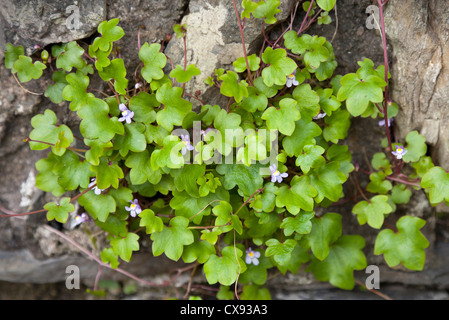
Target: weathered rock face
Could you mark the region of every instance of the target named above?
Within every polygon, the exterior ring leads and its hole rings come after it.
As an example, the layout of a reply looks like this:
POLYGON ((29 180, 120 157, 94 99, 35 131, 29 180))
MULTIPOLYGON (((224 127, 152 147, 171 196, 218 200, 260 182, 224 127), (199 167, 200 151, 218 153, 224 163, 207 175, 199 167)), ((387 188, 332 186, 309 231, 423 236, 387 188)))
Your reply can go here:
POLYGON ((10 42, 16 45, 21 44, 25 49, 27 54, 30 54, 36 44, 42 47, 52 43, 67 42, 82 39, 88 37, 94 33, 99 23, 105 19, 106 15, 106 4, 104 0, 79 0, 75 2, 71 0, 53 1, 48 1, 4 0, 0 9, 0 58, 3 58, 3 53, 6 43, 10 42))
POLYGON ((426 139, 431 148, 433 159, 448 170, 447 165, 449 158, 449 129, 447 125, 449 118, 449 24, 449 3, 445 1, 431 0, 409 1, 390 0, 386 8, 385 15, 386 31, 394 59, 391 63, 392 83, 392 98, 400 105, 400 112, 397 118, 397 134, 401 140, 412 130, 418 130, 426 139))
MULTIPOLYGON (((191 93, 200 90, 209 104, 219 103, 213 97, 218 96, 216 88, 210 88, 203 82, 207 77, 211 76, 216 68, 230 69, 236 59, 243 56, 243 51, 241 37, 234 6, 232 1, 226 0, 190 0, 188 10, 188 14, 183 17, 181 24, 187 25, 187 63, 196 65, 201 70, 201 74, 187 83, 186 90, 191 93)), ((244 34, 247 54, 255 53, 259 48, 263 39, 262 29, 264 25, 260 19, 249 19, 245 21, 244 34)), ((168 45, 165 53, 175 65, 184 63, 184 47, 183 40, 174 37, 168 45)), ((281 0, 280 8, 282 12, 275 17, 281 22, 287 18, 295 1, 289 0, 281 0)), ((242 11, 240 1, 236 1, 238 12, 242 11)), ((271 28, 265 24, 266 30, 271 28)))

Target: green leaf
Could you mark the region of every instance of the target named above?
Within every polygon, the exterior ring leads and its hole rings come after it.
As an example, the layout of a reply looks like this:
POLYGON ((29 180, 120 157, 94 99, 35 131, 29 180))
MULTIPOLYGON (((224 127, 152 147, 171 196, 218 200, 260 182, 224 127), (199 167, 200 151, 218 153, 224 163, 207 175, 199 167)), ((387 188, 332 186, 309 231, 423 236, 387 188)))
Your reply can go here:
POLYGON ((85 75, 79 70, 75 73, 71 73, 67 74, 66 79, 68 83, 63 89, 62 94, 63 99, 67 101, 71 101, 70 108, 72 111, 76 111, 88 104, 89 98, 93 98, 95 96, 92 94, 87 92, 87 88, 89 84, 89 77, 85 75))
POLYGON ((54 154, 61 156, 65 153, 66 149, 73 141, 73 135, 69 127, 65 125, 56 125, 57 119, 56 115, 51 109, 46 109, 43 114, 36 115, 31 120, 31 124, 34 129, 30 132, 30 139, 54 144, 54 147, 48 144, 30 141, 30 150, 44 150, 51 147, 54 154))
POLYGON ((301 115, 297 107, 297 101, 293 99, 289 98, 283 98, 279 103, 280 106, 278 110, 274 107, 269 108, 263 113, 261 118, 267 121, 267 127, 271 130, 278 130, 282 133, 288 136, 292 135, 295 129, 295 122, 301 118, 301 115))
POLYGON ((185 247, 182 256, 183 261, 186 263, 191 263, 196 261, 203 264, 208 260, 210 256, 215 254, 215 247, 207 241, 194 241, 192 244, 185 247))
POLYGON ((294 156, 299 156, 303 151, 304 146, 314 144, 314 138, 320 135, 322 131, 320 127, 314 122, 303 120, 305 119, 301 119, 295 122, 295 129, 291 136, 287 136, 282 140, 282 144, 287 155, 291 157, 294 156))
POLYGON ((85 145, 90 147, 90 148, 85 154, 86 160, 91 164, 95 166, 98 166, 100 162, 100 158, 104 155, 107 150, 111 150, 113 149, 113 145, 111 141, 109 141, 105 143, 97 139, 92 140, 88 139, 84 139, 84 143, 85 145))
POLYGON ((192 103, 186 100, 182 99, 182 87, 172 87, 171 83, 167 83, 160 87, 156 93, 156 97, 159 102, 165 105, 165 108, 157 113, 156 119, 158 124, 169 131, 173 130, 173 125, 181 126, 184 118, 192 109, 192 103))
POLYGON ((278 8, 280 5, 280 0, 262 0, 257 3, 257 7, 252 13, 255 18, 265 18, 264 22, 268 24, 273 24, 277 22, 277 20, 275 17, 276 14, 281 12, 282 11, 278 8))
POLYGON ((419 161, 420 158, 426 154, 427 150, 426 140, 424 136, 420 135, 417 131, 412 131, 407 134, 406 138, 407 146, 407 152, 402 158, 404 162, 415 162, 419 161))
POLYGON ((133 185, 139 185, 149 181, 153 184, 158 184, 162 177, 160 170, 153 170, 151 166, 151 159, 148 150, 137 153, 133 153, 128 156, 124 164, 129 168, 131 168, 130 175, 130 180, 133 185))
POLYGON ((426 174, 422 177, 421 183, 421 187, 427 189, 429 196, 429 200, 432 205, 435 205, 441 202, 445 201, 449 201, 449 174, 441 167, 436 166, 429 169, 426 174))
POLYGON ((267 96, 263 93, 258 92, 257 88, 251 87, 246 88, 248 92, 248 96, 243 98, 240 104, 241 107, 249 112, 253 113, 257 110, 264 111, 268 104, 268 101, 267 96))
POLYGON ((214 284, 218 282, 223 285, 228 286, 234 283, 237 279, 240 273, 243 273, 247 269, 245 262, 241 258, 243 252, 239 248, 235 248, 231 246, 226 246, 228 247, 223 248, 221 252, 222 255, 219 257, 215 255, 211 255, 206 263, 204 264, 203 269, 204 273, 209 284, 214 284))
POLYGON ((320 68, 320 63, 328 60, 330 56, 329 50, 325 47, 326 40, 324 37, 312 36, 307 34, 303 34, 299 38, 295 31, 292 30, 285 33, 284 37, 286 48, 290 49, 292 53, 299 54, 303 55, 305 64, 307 68, 316 69, 320 68))
POLYGON ((415 169, 416 173, 417 176, 422 178, 427 172, 427 171, 433 167, 434 167, 431 157, 427 156, 423 157, 422 156, 418 162, 416 162, 412 163, 412 167, 415 169))
POLYGON ((312 211, 314 206, 314 198, 317 194, 317 190, 310 184, 310 180, 308 176, 294 176, 291 182, 291 187, 285 186, 280 187, 276 192, 276 207, 285 207, 291 214, 296 215, 300 212, 301 209, 308 211, 312 211))
POLYGON ((136 234, 131 232, 124 237, 115 238, 111 240, 111 246, 115 254, 117 254, 122 259, 127 262, 129 262, 133 251, 138 251, 140 247, 138 242, 139 238, 140 237, 136 234))
POLYGON ((366 59, 362 62, 359 62, 360 67, 356 73, 351 73, 346 75, 341 78, 340 82, 342 86, 340 88, 337 95, 338 100, 342 101, 346 100, 346 106, 348 111, 354 116, 359 116, 365 112, 370 102, 375 103, 379 103, 383 101, 383 90, 387 84, 384 79, 379 76, 377 72, 373 68, 373 63, 370 59, 366 59))
MULTIPOLYGON (((257 71, 260 67, 260 59, 256 54, 252 54, 252 55, 247 56, 249 67, 251 71, 257 71)), ((247 66, 246 61, 244 57, 239 57, 233 62, 233 66, 234 66, 236 72, 241 73, 246 71, 247 70, 247 66)))
POLYGON ((70 199, 69 197, 65 197, 61 199, 60 198, 59 204, 55 203, 56 202, 51 202, 44 205, 44 209, 48 210, 47 215, 47 220, 51 220, 55 219, 57 221, 61 223, 65 223, 68 219, 69 213, 75 211, 75 207, 70 203, 70 199))
POLYGON ((274 210, 276 201, 276 194, 275 194, 278 189, 278 188, 273 182, 269 182, 264 185, 264 190, 256 195, 250 205, 251 208, 258 212, 271 212, 274 210))
POLYGON ((97 195, 91 190, 78 198, 79 203, 93 219, 97 219, 102 222, 105 222, 110 213, 116 212, 116 203, 114 198, 110 195, 102 195, 104 194, 97 195))
POLYGON ((292 239, 288 239, 282 243, 275 239, 269 239, 264 243, 268 246, 264 255, 268 257, 273 256, 274 261, 278 264, 282 266, 286 265, 289 261, 294 248, 297 244, 296 240, 292 239))
POLYGON ((227 72, 218 78, 218 79, 222 81, 220 88, 220 93, 228 97, 234 97, 236 102, 241 102, 243 98, 248 96, 247 83, 243 80, 239 82, 238 74, 232 71, 227 71, 227 72))
POLYGON ((91 140, 98 139, 103 142, 106 143, 112 139, 116 134, 123 135, 124 133, 124 127, 122 123, 118 121, 117 117, 109 118, 109 107, 106 102, 98 98, 91 97, 87 99, 88 105, 80 109, 77 113, 82 120, 80 124, 80 131, 84 137, 91 140))
POLYGON ((115 18, 108 21, 104 21, 100 23, 98 27, 98 32, 103 36, 96 38, 99 39, 92 44, 94 52, 98 50, 104 51, 108 51, 112 45, 111 43, 120 39, 124 36, 124 32, 122 28, 116 25, 119 23, 119 19, 115 18))
POLYGON ((67 190, 74 190, 78 188, 78 187, 87 188, 89 183, 91 173, 93 173, 89 170, 90 164, 84 160, 80 160, 79 156, 71 151, 67 151, 59 160, 55 166, 54 166, 53 170, 58 176, 58 183, 62 186, 67 190))
POLYGON ((392 212, 394 210, 388 202, 388 196, 384 195, 378 195, 371 198, 370 202, 364 201, 359 202, 353 207, 352 212, 357 215, 357 218, 360 225, 367 223, 372 227, 379 230, 382 226, 384 221, 384 216, 392 212))
POLYGON ((306 174, 313 168, 318 167, 325 164, 325 159, 321 156, 326 150, 320 146, 310 144, 303 147, 303 151, 299 156, 298 154, 296 161, 296 165, 301 167, 301 170, 306 174))
POLYGON ((141 73, 143 77, 146 81, 150 83, 154 79, 158 80, 163 78, 164 74, 163 69, 165 67, 167 60, 166 56, 160 52, 161 44, 155 43, 148 45, 148 43, 144 43, 141 47, 139 53, 139 57, 144 63, 141 73))
POLYGON ((291 59, 287 57, 287 53, 285 49, 279 48, 274 50, 270 47, 267 47, 262 55, 262 61, 270 66, 262 69, 262 74, 263 82, 269 87, 273 86, 274 84, 282 86, 286 84, 286 77, 294 72, 297 68, 297 64, 291 59))
POLYGON ((250 284, 243 287, 243 291, 240 297, 242 301, 243 300, 271 300, 271 296, 269 290, 266 288, 262 288, 259 286, 254 284, 250 284))
POLYGON ((329 11, 333 9, 335 5, 336 1, 337 0, 317 0, 317 3, 319 7, 326 11, 329 11))
POLYGON ((298 234, 309 234, 312 229, 312 223, 310 220, 315 216, 314 212, 304 212, 299 214, 295 217, 288 217, 284 219, 280 226, 281 229, 284 229, 284 235, 289 236, 295 232, 298 234))
POLYGON ((320 217, 314 217, 311 219, 312 225, 312 230, 310 234, 304 236, 303 238, 307 245, 311 248, 312 252, 316 258, 320 260, 324 260, 329 254, 330 250, 330 246, 341 236, 342 232, 342 221, 341 223, 342 215, 335 213, 327 213, 320 217))
POLYGON ((120 155, 124 157, 130 152, 128 151, 137 152, 142 152, 146 149, 147 145, 146 138, 144 134, 145 129, 145 125, 141 123, 131 123, 124 126, 125 130, 124 135, 119 135, 115 136, 114 141, 114 149, 119 151, 120 155))
POLYGON ((386 194, 392 189, 392 185, 390 181, 384 179, 386 178, 386 177, 384 173, 380 172, 376 172, 371 174, 370 175, 370 182, 367 186, 367 191, 374 193, 386 194))
POLYGON ((48 86, 44 94, 46 98, 47 97, 51 99, 51 101, 57 104, 63 102, 64 100, 62 93, 64 89, 68 83, 66 80, 66 72, 62 70, 59 71, 55 71, 52 76, 52 79, 55 83, 48 86))
POLYGON ((318 192, 316 199, 318 203, 322 201, 324 197, 334 202, 338 200, 342 194, 343 190, 342 185, 347 179, 346 175, 340 170, 340 163, 336 161, 327 164, 311 170, 310 175, 311 183, 315 188, 318 192))
POLYGON ((15 47, 10 43, 7 43, 6 46, 4 55, 5 57, 5 67, 8 69, 13 69, 11 70, 14 74, 18 70, 14 70, 13 66, 15 62, 19 59, 19 57, 25 55, 23 46, 19 46, 15 47))
POLYGON ((111 61, 109 65, 103 68, 98 72, 103 81, 107 81, 114 80, 114 87, 116 91, 120 94, 125 95, 127 94, 128 81, 126 78, 126 70, 123 59, 119 58, 111 61))
POLYGON ((250 18, 250 14, 258 7, 258 3, 253 2, 250 0, 243 0, 241 4, 242 8, 244 9, 242 13, 241 14, 241 19, 245 18, 249 19, 250 18))
POLYGON ((43 71, 47 67, 39 61, 35 61, 33 65, 31 58, 27 56, 21 55, 13 64, 12 70, 17 72, 18 80, 23 83, 29 81, 32 79, 38 79, 42 76, 43 71))
POLYGON ((429 247, 429 242, 419 230, 425 225, 425 221, 417 217, 407 216, 403 216, 397 221, 396 226, 398 230, 397 233, 389 229, 385 229, 380 232, 376 239, 374 251, 376 255, 384 254, 385 260, 390 267, 394 267, 401 263, 407 268, 411 270, 419 271, 423 269, 425 261, 425 248, 429 247))
POLYGON ((339 140, 343 140, 347 137, 349 128, 351 124, 350 118, 350 114, 345 110, 338 110, 333 112, 331 116, 325 116, 325 122, 327 125, 323 130, 323 136, 326 141, 330 141, 336 144, 339 140))
POLYGON ((115 269, 117 268, 119 264, 118 257, 114 252, 112 248, 105 248, 101 251, 100 256, 101 260, 105 263, 109 263, 112 268, 115 269))
POLYGON ((184 23, 183 25, 179 24, 175 24, 173 27, 174 32, 176 33, 176 37, 179 38, 185 37, 186 31, 186 26, 184 23))
POLYGON ((105 189, 111 186, 117 190, 119 183, 119 179, 125 178, 122 169, 115 163, 110 162, 109 159, 101 158, 99 166, 90 166, 90 170, 96 173, 96 177, 97 187, 100 189, 105 189))
POLYGON ((162 231, 164 226, 161 218, 156 216, 152 209, 145 209, 139 214, 140 220, 139 226, 142 227, 146 227, 146 232, 147 234, 151 234, 155 232, 160 232, 162 231))
POLYGON ((153 109, 161 104, 157 100, 155 94, 149 94, 143 91, 138 94, 132 97, 129 102, 129 109, 134 112, 133 120, 137 122, 141 122, 145 124, 150 124, 156 120, 156 113, 153 109))
POLYGON ((381 152, 374 154, 371 163, 372 165, 375 170, 382 170, 385 174, 386 175, 392 174, 391 165, 389 161, 386 157, 385 153, 381 152))
POLYGON ((259 165, 252 165, 248 167, 244 165, 238 164, 219 164, 216 169, 218 173, 224 176, 223 185, 226 190, 230 190, 237 186, 242 193, 247 196, 251 195, 259 189, 263 188, 263 179, 259 172, 259 165))
POLYGON ((176 187, 178 191, 186 191, 190 196, 195 197, 199 197, 199 187, 196 181, 201 177, 205 175, 206 165, 192 164, 190 165, 186 165, 179 169, 171 170, 170 174, 174 177, 174 182, 176 187))
POLYGON ((194 239, 192 232, 188 228, 189 223, 189 219, 181 216, 178 216, 171 219, 169 223, 169 227, 164 227, 162 231, 158 232, 153 232, 151 235, 151 239, 153 242, 152 247, 153 255, 158 256, 164 253, 170 259, 176 261, 182 256, 184 245, 188 245, 193 243, 194 239))
POLYGON ((84 67, 85 63, 82 57, 85 50, 79 46, 75 41, 71 41, 65 45, 62 51, 58 56, 56 62, 56 67, 61 68, 70 73, 73 67, 80 69, 84 67))
POLYGON ((333 285, 339 288, 347 290, 353 289, 355 282, 353 274, 354 270, 362 270, 366 268, 367 264, 366 258, 362 250, 365 245, 365 239, 358 235, 344 235, 338 239, 330 249, 328 256, 322 261, 313 258, 312 262, 306 270, 308 271, 312 271, 316 279, 320 281, 328 281, 333 285))
POLYGON ((310 84, 303 84, 296 87, 292 93, 293 97, 297 100, 303 119, 306 114, 310 118, 311 118, 319 113, 320 108, 319 104, 320 98, 317 92, 316 92, 311 88, 310 84))
POLYGON ((191 80, 192 77, 200 75, 200 69, 199 69, 193 64, 189 64, 185 70, 184 70, 182 66, 178 65, 170 73, 170 77, 172 78, 176 78, 177 83, 185 83, 191 80))
POLYGON ((408 203, 412 194, 411 190, 408 189, 405 185, 401 184, 394 186, 391 193, 391 197, 394 203, 399 204, 404 204, 408 203))
POLYGON ((60 157, 52 153, 49 153, 47 158, 41 159, 35 163, 35 166, 38 171, 36 178, 36 187, 42 190, 47 192, 51 192, 55 197, 59 197, 66 191, 64 187, 60 185, 59 180, 58 182, 59 176, 53 170, 56 164, 60 161, 60 157))
POLYGON ((333 92, 332 88, 327 88, 325 89, 319 88, 315 91, 318 93, 320 99, 319 100, 320 107, 323 112, 325 112, 327 116, 331 116, 333 112, 339 109, 341 105, 341 104, 333 94, 333 92))

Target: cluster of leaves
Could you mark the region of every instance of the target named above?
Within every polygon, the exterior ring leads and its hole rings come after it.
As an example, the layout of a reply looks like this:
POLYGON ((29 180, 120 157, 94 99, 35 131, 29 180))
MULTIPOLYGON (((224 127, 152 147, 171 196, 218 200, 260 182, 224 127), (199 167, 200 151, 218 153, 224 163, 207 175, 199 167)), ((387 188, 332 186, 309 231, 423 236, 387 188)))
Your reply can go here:
MULTIPOLYGON (((372 60, 360 61, 358 72, 345 75, 333 75, 337 64, 332 46, 325 38, 289 31, 284 34, 279 48, 267 46, 259 56, 255 54, 237 59, 232 70, 219 69, 205 81, 231 100, 227 110, 218 105, 201 105, 199 112, 192 111, 192 102, 186 99, 183 85, 201 72, 196 65, 175 66, 168 75, 163 71, 168 61, 159 44, 143 44, 138 52, 142 66, 138 80, 142 84, 130 90, 123 60, 116 55, 114 43, 125 35, 116 18, 98 25, 99 35, 86 50, 74 41, 51 47, 51 58, 55 62, 54 82, 44 94, 55 103, 67 102, 80 119, 79 130, 83 138, 76 139, 70 128, 58 122, 56 115, 51 109, 33 117, 29 145, 32 150, 51 149, 47 157, 37 161, 36 186, 59 197, 73 190, 82 193, 76 200, 101 229, 107 232, 110 245, 101 252, 101 260, 115 268, 123 261, 130 261, 134 252, 139 250, 139 239, 146 235, 151 238, 153 256, 164 255, 175 261, 181 259, 186 263, 199 263, 209 284, 220 283, 219 299, 234 298, 230 286, 237 282, 244 285, 242 298, 269 298, 269 292, 263 288, 270 268, 296 273, 303 264, 318 280, 327 281, 340 288, 352 289, 354 285, 354 270, 366 269, 365 240, 361 235, 343 235, 342 216, 331 211, 319 216, 314 213, 319 206, 324 210, 344 196, 343 185, 355 171, 350 151, 342 142, 347 136, 352 117, 384 117, 376 104, 383 103, 386 85, 383 65, 375 69, 372 60), (89 89, 90 78, 96 71, 111 89, 106 98, 89 89), (281 182, 272 182, 268 163, 270 150, 275 156, 279 171, 289 173, 281 182), (179 135, 189 135, 197 122, 201 123, 201 138, 193 136, 193 152, 182 153, 186 145, 179 135), (245 252, 250 246, 261 254, 257 265, 245 263, 245 252), (119 104, 124 104, 134 115, 130 124, 120 120, 122 114, 119 104), (136 198, 143 211, 132 217, 127 207, 136 198), (286 87, 287 79, 293 75, 299 85, 286 87), (220 163, 222 157, 230 158, 232 162, 220 163), (278 144, 279 150, 272 150, 273 140, 278 144)), ((414 189, 424 188, 432 204, 449 201, 449 174, 434 165, 426 153, 424 137, 412 131, 406 138, 408 152, 401 161, 410 163, 415 172, 409 180, 390 164, 391 153, 378 153, 373 157, 369 184, 365 190, 374 196, 357 203, 352 210, 360 224, 367 224, 376 229, 383 228, 384 217, 396 211, 396 206, 408 202, 414 189)), ((397 221, 397 231, 383 229, 377 236, 374 253, 383 254, 389 266, 401 264, 412 270, 421 270, 424 264, 427 241, 420 231, 426 222, 418 217, 404 216, 397 221)), ((7 44, 4 64, 24 82, 39 78, 47 65, 25 56, 23 48, 7 44)), ((241 18, 261 18, 268 24, 276 23, 279 0, 252 1, 243 0, 241 18)), ((62 197, 59 201, 46 204, 47 217, 64 223, 75 209, 69 197, 62 197)), ((317 5, 322 11, 321 22, 325 23, 336 0, 318 0, 317 5)), ((177 36, 186 37, 186 26, 175 26, 177 36)), ((393 103, 389 109, 389 118, 397 114, 397 106, 393 103)), ((313 13, 306 4, 304 10, 313 13)))

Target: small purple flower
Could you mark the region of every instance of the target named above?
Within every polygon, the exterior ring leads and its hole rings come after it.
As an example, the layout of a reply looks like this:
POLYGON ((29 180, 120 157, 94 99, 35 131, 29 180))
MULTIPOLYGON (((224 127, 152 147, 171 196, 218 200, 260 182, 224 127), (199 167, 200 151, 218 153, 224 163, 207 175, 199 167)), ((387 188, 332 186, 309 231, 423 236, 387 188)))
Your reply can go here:
POLYGON ((283 179, 284 178, 288 177, 288 174, 286 173, 280 173, 277 168, 275 163, 274 165, 269 166, 269 168, 271 172, 271 182, 276 182, 281 183, 283 179))
POLYGON ((143 211, 142 210, 139 204, 137 199, 135 199, 132 201, 130 200, 131 205, 128 207, 129 206, 125 206, 125 209, 131 213, 129 214, 133 217, 137 217, 135 216, 139 214, 143 211))
POLYGON ((207 130, 200 130, 201 137, 202 136, 204 137, 213 129, 209 128, 205 129, 207 130))
MULTIPOLYGON (((100 189, 96 186, 93 189, 95 194, 98 195, 102 194, 100 193, 105 189, 100 189)), ((89 183, 88 188, 93 187, 91 186, 96 185, 96 180, 95 178, 92 178, 90 184, 89 183)))
MULTIPOLYGON (((383 119, 379 121, 378 124, 380 126, 385 126, 385 119, 383 119)), ((388 121, 388 126, 390 127, 391 125, 394 120, 393 118, 389 118, 388 121)))
POLYGON ((245 260, 246 264, 251 264, 251 263, 257 266, 259 263, 258 257, 259 259, 260 257, 260 252, 256 251, 253 251, 251 247, 249 247, 246 251, 246 256, 245 260))
POLYGON ((132 119, 134 115, 134 112, 129 110, 125 105, 125 104, 120 103, 119 108, 121 112, 122 118, 121 116, 118 120, 121 122, 125 121, 125 119, 127 123, 130 124, 132 119))
POLYGON ((398 159, 402 159, 402 157, 409 151, 405 149, 404 148, 401 144, 400 146, 396 146, 396 151, 392 151, 392 154, 398 159))
POLYGON ((182 143, 186 146, 181 149, 181 154, 184 155, 186 154, 187 150, 191 151, 195 148, 191 145, 189 135, 181 135, 182 143))
POLYGON ((296 86, 300 83, 296 80, 295 76, 296 74, 296 69, 293 73, 287 76, 286 86, 290 88, 292 85, 296 86))
POLYGON ((73 228, 79 225, 84 222, 91 221, 93 220, 84 212, 80 214, 82 215, 77 215, 73 220, 71 224, 72 229, 73 228))

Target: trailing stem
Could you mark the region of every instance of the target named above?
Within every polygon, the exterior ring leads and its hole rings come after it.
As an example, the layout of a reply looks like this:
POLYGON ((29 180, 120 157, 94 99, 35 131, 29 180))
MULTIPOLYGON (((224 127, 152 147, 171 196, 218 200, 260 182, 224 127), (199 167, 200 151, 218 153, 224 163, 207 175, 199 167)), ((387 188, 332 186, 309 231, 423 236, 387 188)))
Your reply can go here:
POLYGON ((253 79, 249 64, 247 56, 246 47, 244 39, 243 28, 238 11, 235 0, 233 0, 233 3, 237 19, 240 32, 241 35, 243 52, 247 68, 247 71, 249 79, 249 84, 252 85, 253 85, 253 79))

